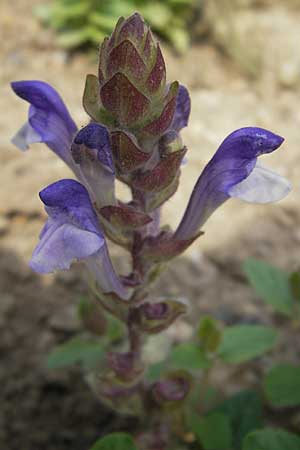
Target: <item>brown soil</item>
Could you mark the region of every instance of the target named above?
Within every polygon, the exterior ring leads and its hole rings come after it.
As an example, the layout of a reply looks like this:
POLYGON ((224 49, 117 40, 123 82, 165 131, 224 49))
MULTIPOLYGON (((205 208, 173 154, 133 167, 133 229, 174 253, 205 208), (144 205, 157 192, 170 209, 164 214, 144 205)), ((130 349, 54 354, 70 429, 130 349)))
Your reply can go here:
MULTIPOLYGON (((32 15, 30 5, 39 4, 39 0, 6 0, 1 5, 0 28, 3 35, 1 53, 4 62, 1 68, 1 88, 0 143, 2 170, 2 183, 0 195, 0 325, 1 329, 0 354, 1 407, 0 418, 0 448, 11 450, 85 450, 101 433, 118 426, 115 417, 94 399, 79 370, 49 371, 45 368, 45 357, 53 346, 76 334, 80 329, 74 307, 81 295, 86 295, 86 286, 80 279, 80 270, 41 278, 30 271, 28 261, 45 217, 36 194, 42 187, 55 180, 69 175, 63 165, 49 152, 37 145, 24 156, 9 144, 9 139, 25 119, 27 106, 13 96, 8 86, 9 80, 30 78, 48 80, 63 94, 79 126, 87 122, 80 106, 85 74, 96 72, 96 62, 90 57, 79 55, 70 58, 56 47, 53 35, 40 27, 32 15)), ((169 332, 179 340, 189 336, 194 318, 209 313, 227 324, 247 322, 273 324, 281 329, 282 337, 279 350, 238 371, 221 368, 214 376, 213 384, 226 386, 228 393, 258 383, 260 374, 277 361, 299 361, 300 347, 296 332, 261 303, 247 284, 241 269, 241 263, 249 256, 260 257, 290 271, 299 267, 300 217, 298 184, 300 179, 299 160, 300 137, 299 126, 299 78, 291 82, 292 66, 283 76, 280 70, 286 60, 291 65, 298 63, 298 55, 293 54, 294 42, 299 42, 299 11, 277 6, 273 8, 251 9, 249 13, 265 34, 263 51, 265 55, 262 74, 255 83, 244 78, 233 65, 211 45, 195 46, 183 58, 177 58, 166 48, 170 79, 178 78, 192 89, 193 112, 189 129, 183 133, 190 150, 189 161, 182 174, 182 187, 166 208, 166 215, 173 225, 179 220, 178 211, 182 211, 201 168, 227 133, 243 125, 262 125, 282 134, 288 139, 283 151, 267 159, 275 168, 295 182, 295 192, 279 205, 258 207, 231 201, 218 211, 206 226, 206 234, 178 261, 172 263, 156 289, 156 294, 183 297, 190 302, 190 315, 169 332)), ((281 423, 283 414, 278 414, 273 421, 281 423)), ((289 426, 297 411, 293 411, 289 426)))

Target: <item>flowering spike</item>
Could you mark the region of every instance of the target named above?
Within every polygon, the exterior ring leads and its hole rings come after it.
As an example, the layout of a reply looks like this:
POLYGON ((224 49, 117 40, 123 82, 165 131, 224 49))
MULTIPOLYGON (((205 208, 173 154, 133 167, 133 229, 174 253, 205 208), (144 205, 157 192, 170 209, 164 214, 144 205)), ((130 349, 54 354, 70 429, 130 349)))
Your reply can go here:
MULTIPOLYGON (((244 128, 236 131, 225 139, 198 179, 183 217, 175 233, 169 226, 161 227, 161 207, 178 189, 181 165, 187 150, 179 133, 188 123, 191 104, 188 90, 176 81, 167 84, 165 63, 160 47, 140 15, 136 13, 126 19, 119 20, 111 36, 104 39, 100 47, 98 77, 88 74, 83 97, 83 107, 92 120, 78 131, 76 126, 58 93, 46 83, 35 81, 12 82, 12 87, 17 95, 30 103, 28 120, 13 140, 24 151, 32 142, 43 142, 59 156, 73 171, 78 180, 62 180, 42 190, 40 196, 48 216, 30 263, 32 268, 40 273, 69 269, 73 262, 80 261, 87 267, 90 287, 99 305, 126 325, 129 339, 127 352, 110 352, 97 368, 89 380, 98 397, 107 405, 119 413, 141 416, 143 409, 150 413, 156 408, 165 409, 181 406, 191 388, 191 376, 183 371, 166 374, 153 384, 142 380, 144 369, 142 347, 147 335, 158 333, 164 330, 186 311, 186 306, 174 300, 162 299, 152 303, 149 299, 150 287, 161 273, 167 261, 183 252, 203 233, 199 230, 213 211, 230 197, 263 203, 283 198, 291 188, 287 180, 256 163, 259 156, 277 149, 284 139, 262 128, 244 128), (129 252, 131 264, 129 273, 123 276, 117 274, 110 259, 106 237, 129 252), (116 186, 119 181, 131 190, 131 198, 126 204, 116 197, 116 186)), ((221 338, 220 331, 207 320, 201 323, 198 335, 205 353, 216 352, 221 338)), ((80 311, 84 322, 91 332, 101 333, 104 323, 95 306, 80 311)), ((165 449, 164 441, 160 437, 144 448, 165 449)), ((158 428, 153 417, 149 417, 154 430, 158 428)), ((126 348, 123 338, 119 348, 126 348)))

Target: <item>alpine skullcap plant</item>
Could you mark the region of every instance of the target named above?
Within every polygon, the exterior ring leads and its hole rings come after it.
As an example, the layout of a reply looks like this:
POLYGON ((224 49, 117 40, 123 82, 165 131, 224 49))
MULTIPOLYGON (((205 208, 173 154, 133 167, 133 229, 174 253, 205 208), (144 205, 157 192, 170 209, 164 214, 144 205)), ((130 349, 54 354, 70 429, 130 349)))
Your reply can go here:
POLYGON ((191 376, 183 370, 168 373, 153 384, 142 380, 145 368, 142 347, 145 336, 162 332, 187 310, 184 304, 172 299, 156 299, 150 296, 150 285, 160 272, 162 264, 180 254, 202 234, 202 228, 208 218, 219 206, 232 197, 255 203, 277 202, 290 191, 290 182, 259 164, 258 159, 261 155, 273 152, 281 146, 283 138, 263 128, 247 127, 234 131, 222 143, 199 177, 177 229, 161 228, 160 215, 162 206, 178 189, 182 162, 187 150, 180 136, 181 129, 187 126, 190 112, 190 97, 186 88, 177 82, 167 83, 165 63, 160 47, 140 15, 136 13, 127 19, 121 18, 110 37, 104 39, 100 48, 98 76, 88 74, 82 103, 91 121, 79 131, 59 95, 50 85, 40 81, 19 81, 11 83, 14 92, 30 104, 28 119, 12 141, 23 151, 34 142, 43 142, 66 163, 73 172, 76 179, 63 179, 52 184, 39 192, 48 217, 30 263, 33 270, 43 273, 69 269, 73 261, 83 261, 90 275, 92 289, 102 306, 128 326, 129 345, 125 352, 109 352, 101 373, 97 373, 92 382, 95 391, 101 400, 119 412, 138 414, 143 410, 150 411, 154 408, 174 407, 183 403, 191 387, 191 376), (129 251, 132 259, 132 270, 125 276, 117 273, 111 261, 107 244, 108 238, 129 251), (117 199, 115 187, 116 179, 131 188, 132 200, 126 203, 117 199))

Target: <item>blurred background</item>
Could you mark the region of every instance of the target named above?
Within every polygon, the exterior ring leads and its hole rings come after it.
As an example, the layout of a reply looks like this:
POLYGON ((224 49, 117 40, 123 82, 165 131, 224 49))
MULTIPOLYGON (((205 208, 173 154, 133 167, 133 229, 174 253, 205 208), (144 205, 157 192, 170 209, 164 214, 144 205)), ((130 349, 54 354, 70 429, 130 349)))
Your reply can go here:
MULTIPOLYGON (((97 44, 109 33, 120 15, 128 15, 137 10, 142 13, 161 41, 169 80, 177 79, 191 90, 192 112, 189 127, 182 132, 188 151, 188 163, 183 167, 180 189, 165 207, 165 216, 174 227, 178 223, 199 173, 227 134, 242 126, 262 126, 286 137, 286 142, 275 155, 267 156, 264 162, 292 181, 294 188, 292 194, 278 205, 259 206, 249 205, 232 200, 217 211, 205 226, 205 235, 176 263, 172 263, 157 291, 161 294, 185 296, 199 313, 211 313, 228 323, 236 322, 246 315, 252 320, 263 320, 264 308, 253 300, 253 292, 245 283, 240 267, 242 261, 249 256, 260 257, 291 271, 299 266, 300 230, 300 51, 300 0, 159 0, 2 0, 0 7, 1 64, 0 150, 1 174, 0 207, 0 325, 3 330, 0 346, 0 355, 5 363, 0 368, 0 381, 4 387, 2 404, 5 418, 0 424, 0 443, 11 449, 84 449, 92 442, 101 423, 98 407, 77 375, 71 373, 55 374, 46 372, 41 363, 49 348, 77 332, 80 326, 74 311, 74 304, 86 288, 75 271, 40 278, 29 270, 28 262, 45 217, 37 192, 49 183, 70 175, 67 168, 44 146, 35 145, 24 155, 11 145, 10 139, 27 118, 27 105, 13 94, 9 86, 10 80, 39 79, 51 83, 62 96, 78 126, 84 126, 88 120, 81 103, 86 73, 97 73, 97 44)), ((122 267, 117 250, 112 248, 117 263, 122 267)), ((188 335, 189 331, 183 327, 176 332, 188 335)))

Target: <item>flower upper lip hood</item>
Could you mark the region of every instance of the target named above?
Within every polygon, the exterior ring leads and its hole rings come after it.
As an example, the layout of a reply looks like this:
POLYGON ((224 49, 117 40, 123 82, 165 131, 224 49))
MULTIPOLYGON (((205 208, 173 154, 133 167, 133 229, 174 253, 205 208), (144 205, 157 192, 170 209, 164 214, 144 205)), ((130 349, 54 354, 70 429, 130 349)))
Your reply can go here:
POLYGON ((229 157, 234 156, 241 159, 243 158, 250 159, 255 158, 263 154, 272 152, 279 148, 284 141, 284 138, 268 130, 256 127, 243 127, 231 133, 224 139, 215 155, 215 158, 225 158, 227 154, 229 157))
POLYGON ((106 127, 96 123, 91 123, 80 130, 77 134, 74 139, 74 145, 83 145, 87 148, 92 149, 97 151, 97 158, 100 163, 109 171, 113 174, 115 173, 114 164, 113 162, 109 135, 106 127))
MULTIPOLYGON (((25 80, 21 81, 15 81, 10 84, 16 94, 36 108, 47 113, 51 111, 55 112, 64 120, 66 127, 70 133, 74 133, 77 129, 77 127, 70 115, 63 101, 59 95, 48 83, 37 80, 25 80)), ((45 120, 48 118, 45 114, 45 120)), ((30 120, 34 122, 34 119, 30 120)))
POLYGON ((52 216, 56 217, 61 213, 69 217, 69 221, 76 223, 76 225, 90 232, 99 234, 99 224, 96 215, 92 209, 86 189, 79 183, 74 180, 66 179, 55 183, 42 190, 39 194, 40 198, 52 216))
POLYGON ((67 164, 77 177, 78 173, 70 152, 70 147, 73 137, 77 130, 77 126, 71 117, 65 105, 57 91, 47 83, 41 81, 31 80, 11 82, 12 89, 18 96, 30 103, 28 119, 14 137, 12 141, 16 146, 22 150, 26 150, 30 144, 38 142, 43 142, 67 164))

